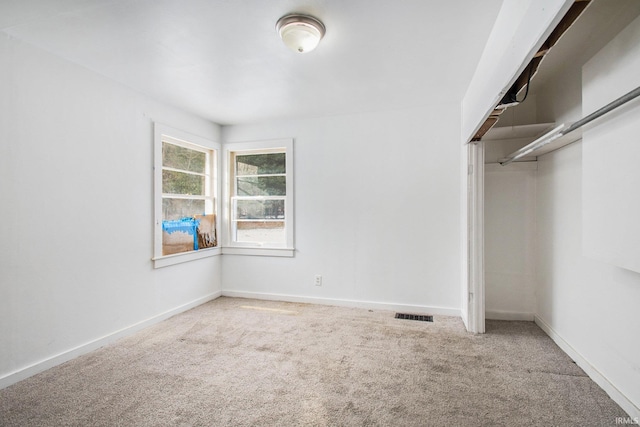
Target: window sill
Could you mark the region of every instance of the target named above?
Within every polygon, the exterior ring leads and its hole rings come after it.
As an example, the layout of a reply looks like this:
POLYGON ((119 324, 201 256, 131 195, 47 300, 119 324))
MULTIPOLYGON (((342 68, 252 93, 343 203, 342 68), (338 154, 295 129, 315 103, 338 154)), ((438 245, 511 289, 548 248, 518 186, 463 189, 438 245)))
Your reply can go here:
POLYGON ((250 247, 252 248, 244 247, 222 247, 222 255, 235 255, 258 256, 283 257, 294 257, 295 249, 291 248, 264 248, 250 247))
POLYGON ((181 253, 151 258, 154 263, 154 268, 160 268, 168 266, 200 259, 220 255, 222 250, 217 246, 216 248, 202 249, 195 251, 181 253))

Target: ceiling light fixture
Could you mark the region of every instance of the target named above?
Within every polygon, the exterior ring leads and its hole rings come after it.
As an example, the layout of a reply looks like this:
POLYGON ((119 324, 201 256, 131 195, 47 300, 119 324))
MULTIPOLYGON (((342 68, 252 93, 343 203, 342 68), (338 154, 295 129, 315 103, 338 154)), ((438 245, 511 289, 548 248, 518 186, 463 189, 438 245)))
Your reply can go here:
POLYGON ((292 50, 298 53, 305 53, 311 51, 316 48, 326 31, 323 23, 316 18, 308 15, 296 14, 290 14, 284 16, 277 21, 276 29, 285 45, 292 50))

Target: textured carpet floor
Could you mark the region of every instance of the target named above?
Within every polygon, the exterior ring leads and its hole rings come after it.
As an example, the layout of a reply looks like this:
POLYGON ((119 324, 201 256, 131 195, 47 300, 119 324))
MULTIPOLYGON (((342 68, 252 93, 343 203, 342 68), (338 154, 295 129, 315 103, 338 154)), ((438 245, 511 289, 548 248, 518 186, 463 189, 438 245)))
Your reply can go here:
POLYGON ((228 298, 219 298, 119 341, 6 388, 0 391, 0 426, 326 426, 408 426, 615 425, 615 418, 628 416, 533 323, 488 321, 486 335, 466 334, 460 318, 436 316, 433 323, 395 319, 393 312, 228 298))

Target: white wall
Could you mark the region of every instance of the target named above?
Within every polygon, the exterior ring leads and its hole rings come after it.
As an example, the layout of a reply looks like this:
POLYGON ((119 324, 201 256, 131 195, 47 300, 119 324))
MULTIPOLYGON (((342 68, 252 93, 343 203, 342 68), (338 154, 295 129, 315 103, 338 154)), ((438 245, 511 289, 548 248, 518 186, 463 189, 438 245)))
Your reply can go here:
MULTIPOLYGON (((590 257, 640 273, 640 200, 638 193, 640 186, 640 170, 637 163, 640 158, 640 146, 637 141, 640 130, 640 99, 636 99, 601 118, 583 132, 583 253, 590 257)), ((583 66, 583 113, 587 115, 640 86, 640 18, 638 18, 589 61, 583 66)))
POLYGON ((429 108, 286 121, 248 126, 223 127, 224 142, 230 142, 293 137, 295 158, 295 258, 223 256, 223 279, 225 294, 242 295, 265 294, 299 300, 377 306, 416 306, 410 308, 458 315, 460 306, 460 186, 459 107, 455 105, 435 105, 429 108), (315 287, 313 278, 317 274, 323 275, 323 286, 315 287))
MULTIPOLYGON (((582 197, 583 183, 587 171, 582 168, 582 143, 577 143, 538 158, 537 208, 538 230, 538 254, 537 321, 630 415, 640 417, 640 352, 638 304, 640 300, 640 274, 584 257, 581 248, 583 211, 582 197)), ((558 77, 557 83, 544 94, 538 96, 539 117, 546 115, 557 122, 579 118, 581 107, 581 85, 570 84, 571 80, 581 82, 580 65, 566 68, 564 75, 558 77)), ((616 62, 614 55, 606 60, 616 62)), ((617 55, 623 56, 626 51, 618 51, 617 55)), ((632 25, 640 25, 637 19, 632 25)))
POLYGON ((490 319, 523 320, 533 320, 536 307, 535 290, 535 256, 536 210, 535 206, 536 188, 536 162, 516 163, 505 166, 494 163, 485 165, 485 301, 486 317, 490 319))
POLYGON ((535 255, 536 211, 535 206, 536 172, 537 166, 535 162, 517 162, 504 166, 497 162, 527 144, 533 141, 534 137, 519 137, 524 131, 518 125, 536 123, 537 110, 536 96, 529 96, 522 104, 508 109, 501 115, 498 125, 505 128, 517 126, 508 133, 513 138, 503 139, 490 139, 495 133, 506 134, 500 127, 492 129, 483 139, 485 151, 485 283, 485 307, 487 319, 522 320, 533 320, 536 308, 535 291, 535 255))
POLYGON ((102 343, 87 344, 194 302, 206 300, 220 292, 220 256, 156 270, 152 268, 153 239, 152 120, 212 139, 219 139, 220 130, 217 125, 159 104, 93 73, 15 40, 1 38, 0 43, 0 197, 2 205, 0 215, 0 386, 6 385, 102 343))
POLYGON ((537 115, 539 123, 554 123, 558 125, 562 123, 570 124, 582 118, 582 95, 581 97, 582 85, 581 72, 582 64, 574 62, 575 63, 568 63, 561 74, 556 75, 552 80, 548 81, 536 97, 537 107, 537 115))

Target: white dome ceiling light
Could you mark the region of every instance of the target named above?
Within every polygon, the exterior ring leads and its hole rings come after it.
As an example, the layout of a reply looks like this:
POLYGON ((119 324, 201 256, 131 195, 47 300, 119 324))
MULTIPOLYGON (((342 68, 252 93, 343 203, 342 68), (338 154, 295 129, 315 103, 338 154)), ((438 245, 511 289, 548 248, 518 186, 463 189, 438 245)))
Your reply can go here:
POLYGON ((309 52, 316 48, 326 31, 323 23, 314 17, 308 15, 296 14, 290 14, 284 16, 277 21, 276 28, 285 45, 292 50, 298 53, 304 53, 309 52))

